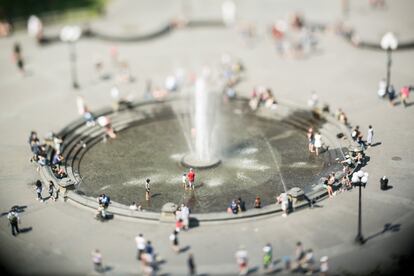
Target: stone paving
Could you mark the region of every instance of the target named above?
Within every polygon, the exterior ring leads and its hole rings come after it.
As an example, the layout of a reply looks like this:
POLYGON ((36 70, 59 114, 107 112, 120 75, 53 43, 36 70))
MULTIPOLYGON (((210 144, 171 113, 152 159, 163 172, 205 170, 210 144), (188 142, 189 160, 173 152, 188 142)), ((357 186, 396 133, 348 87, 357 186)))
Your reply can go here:
MULTIPOLYGON (((78 117, 74 95, 82 93, 92 110, 112 104, 109 91, 114 81, 99 81, 93 69, 94 56, 103 56, 108 73, 113 73, 109 57, 109 47, 117 45, 122 59, 127 59, 137 82, 120 87, 133 92, 137 99, 142 97, 147 77, 160 86, 165 76, 177 66, 194 69, 219 58, 224 51, 241 59, 248 70, 248 75, 238 88, 241 95, 248 95, 254 85, 263 84, 272 87, 278 98, 305 106, 311 91, 316 91, 321 102, 329 103, 332 111, 341 106, 348 115, 351 123, 360 125, 365 135, 368 124, 372 124, 375 131, 374 139, 382 144, 368 149, 367 153, 371 158, 364 170, 370 173, 369 182, 362 196, 363 218, 362 230, 367 241, 362 247, 353 243, 356 232, 358 195, 356 190, 339 194, 335 198, 318 203, 318 207, 295 212, 285 218, 275 214, 238 221, 201 224, 188 232, 180 234, 181 246, 190 245, 188 252, 194 253, 198 273, 215 275, 238 274, 234 254, 242 243, 249 252, 249 267, 258 269, 251 273, 261 274, 262 247, 268 242, 273 244, 275 260, 293 254, 296 241, 301 240, 305 248, 313 248, 317 260, 324 255, 329 256, 330 272, 341 275, 345 271, 362 274, 372 272, 378 267, 385 272, 388 267, 396 268, 396 262, 392 256, 402 259, 412 253, 414 222, 414 189, 412 183, 414 163, 413 140, 414 105, 404 108, 400 105, 393 107, 377 98, 376 92, 379 79, 385 76, 386 53, 355 48, 346 41, 330 32, 318 35, 319 43, 317 53, 304 59, 285 59, 278 56, 270 39, 263 31, 252 48, 247 48, 235 30, 219 28, 202 28, 198 29, 183 29, 156 40, 137 44, 108 43, 92 39, 81 40, 77 45, 80 91, 70 90, 68 55, 67 45, 56 43, 40 48, 22 32, 0 41, 2 51, 0 57, 0 129, 1 133, 0 146, 1 212, 7 212, 12 205, 28 206, 21 215, 22 225, 28 231, 14 238, 11 234, 5 214, 0 221, 0 239, 2 267, 19 273, 64 275, 69 274, 94 275, 89 252, 98 247, 103 254, 105 264, 111 267, 105 274, 118 275, 139 274, 139 265, 135 258, 134 237, 141 232, 153 242, 156 252, 166 261, 160 267, 160 274, 182 275, 187 273, 186 262, 187 252, 177 255, 170 249, 168 237, 174 226, 170 223, 149 223, 118 217, 103 224, 93 219, 94 214, 90 209, 67 202, 36 201, 33 183, 39 176, 31 163, 27 139, 29 131, 35 129, 41 136, 51 130, 57 131, 78 117), (11 51, 14 41, 20 41, 30 76, 21 77, 11 60, 11 51), (382 175, 388 176, 393 189, 381 192, 378 181, 382 175), (382 231, 388 222, 394 231, 382 231)), ((240 1, 240 19, 259 18, 262 25, 276 17, 300 8, 307 18, 324 23, 331 23, 341 16, 340 1, 322 1, 263 1, 263 5, 255 5, 256 1, 240 1)), ((375 22, 380 18, 377 13, 383 13, 392 24, 387 25, 403 39, 413 38, 412 25, 405 13, 413 9, 413 2, 400 0, 388 3, 389 9, 378 11, 369 10, 367 1, 352 1, 348 23, 375 40, 386 26, 375 22)), ((181 9, 179 1, 168 4, 152 0, 145 17, 140 18, 133 13, 143 2, 112 1, 108 8, 107 16, 95 24, 114 26, 121 16, 125 31, 143 25, 151 29, 181 9), (168 6, 159 16, 157 5, 168 6)), ((414 84, 412 64, 414 59, 414 51, 398 51, 393 54, 392 81, 397 89, 406 84, 414 84)), ((216 18, 220 16, 220 1, 191 1, 192 16, 216 18)))

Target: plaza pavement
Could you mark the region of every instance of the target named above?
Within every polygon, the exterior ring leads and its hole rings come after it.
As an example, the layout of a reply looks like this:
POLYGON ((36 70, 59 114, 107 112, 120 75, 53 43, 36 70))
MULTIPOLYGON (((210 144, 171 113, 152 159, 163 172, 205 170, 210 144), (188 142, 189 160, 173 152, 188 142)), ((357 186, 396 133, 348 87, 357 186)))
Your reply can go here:
MULTIPOLYGON (((371 159, 364 170, 370 173, 368 186, 363 191, 363 233, 366 238, 371 237, 362 247, 352 243, 356 233, 358 193, 356 189, 320 203, 321 208, 307 209, 293 213, 286 218, 276 215, 225 223, 205 224, 179 235, 181 246, 189 245, 194 254, 198 273, 219 275, 238 273, 234 255, 240 244, 244 244, 249 254, 249 263, 252 268, 261 265, 263 245, 268 242, 273 244, 275 260, 293 254, 296 241, 301 240, 305 248, 313 248, 317 260, 327 254, 331 273, 340 274, 345 270, 354 273, 366 273, 395 264, 392 256, 408 256, 413 247, 414 216, 413 185, 414 168, 413 131, 414 105, 404 109, 401 105, 393 107, 377 98, 376 92, 379 79, 385 76, 385 54, 380 51, 361 50, 352 46, 346 41, 330 32, 319 35, 319 50, 308 58, 296 60, 279 58, 269 37, 264 34, 264 28, 253 48, 247 48, 235 30, 199 28, 179 30, 156 40, 140 43, 111 43, 90 39, 83 39, 77 44, 80 92, 92 109, 110 105, 109 91, 113 81, 99 81, 93 69, 94 55, 102 55, 110 71, 109 46, 118 45, 121 59, 127 59, 137 82, 120 88, 134 92, 138 98, 142 96, 145 80, 149 78, 161 85, 164 77, 177 66, 193 69, 218 60, 223 52, 228 52, 242 60, 247 69, 247 77, 238 87, 241 94, 248 95, 254 85, 263 84, 270 86, 278 98, 305 105, 311 91, 316 91, 322 102, 329 103, 332 110, 340 107, 345 110, 351 123, 360 125, 365 137, 368 124, 372 124, 375 132, 374 139, 382 144, 367 150, 371 159), (388 176, 393 189, 386 191, 379 190, 379 178, 384 175, 388 176), (398 231, 381 233, 386 223, 397 225, 398 231)), ((78 117, 75 100, 76 93, 70 87, 67 45, 57 43, 40 48, 24 33, 20 32, 0 40, 0 108, 0 166, 1 212, 7 212, 12 205, 28 206, 21 215, 22 227, 32 227, 31 231, 12 237, 5 214, 0 221, 0 258, 7 269, 26 274, 58 275, 75 274, 93 274, 90 253, 96 247, 103 253, 104 263, 112 268, 106 274, 115 275, 139 274, 139 265, 135 258, 134 237, 140 232, 154 243, 155 251, 166 261, 160 267, 160 274, 182 275, 186 273, 186 252, 177 256, 171 249, 168 237, 173 228, 171 224, 139 222, 119 217, 105 223, 95 221, 91 210, 69 204, 62 201, 41 203, 36 200, 32 183, 39 177, 31 163, 27 138, 30 130, 37 130, 42 137, 48 131, 57 131, 78 117), (12 45, 17 40, 21 42, 30 77, 21 77, 11 60, 12 45)), ((149 1, 140 9, 142 2, 113 1, 109 5, 106 17, 96 21, 96 25, 117 31, 114 25, 120 19, 125 32, 134 28, 138 31, 156 27, 159 22, 166 22, 179 8, 180 2, 149 1)), ((378 38, 385 27, 378 19, 386 18, 390 28, 403 38, 413 38, 412 25, 405 12, 413 10, 413 2, 400 0, 389 3, 390 8, 382 11, 368 10, 366 1, 351 1, 350 17, 346 21, 371 39, 378 38)), ((256 6, 255 1, 240 1, 240 19, 258 18, 263 22, 299 9, 311 20, 330 24, 341 16, 340 1, 266 1, 256 6)), ((393 52, 392 81, 397 89, 406 84, 414 84, 414 50, 393 52)), ((193 17, 208 16, 212 18, 220 15, 219 1, 191 1, 193 17)), ((262 273, 261 267, 255 273, 262 273)))

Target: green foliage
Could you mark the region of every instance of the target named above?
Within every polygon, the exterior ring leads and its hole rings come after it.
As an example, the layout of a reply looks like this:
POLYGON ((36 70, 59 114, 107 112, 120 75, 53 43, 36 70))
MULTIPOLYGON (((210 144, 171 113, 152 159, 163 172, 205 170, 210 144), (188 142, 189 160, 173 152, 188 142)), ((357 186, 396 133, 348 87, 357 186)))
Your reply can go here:
POLYGON ((84 9, 85 10, 89 10, 95 13, 102 13, 106 2, 105 0, 0 0, 0 19, 6 19, 12 22, 17 19, 26 19, 33 14, 41 17, 46 14, 51 13, 64 14, 71 11, 84 9))

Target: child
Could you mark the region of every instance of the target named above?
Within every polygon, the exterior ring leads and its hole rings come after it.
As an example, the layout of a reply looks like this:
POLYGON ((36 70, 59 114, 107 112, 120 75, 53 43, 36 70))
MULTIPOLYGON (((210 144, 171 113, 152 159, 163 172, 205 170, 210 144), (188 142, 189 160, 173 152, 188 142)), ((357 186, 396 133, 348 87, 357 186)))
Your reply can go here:
POLYGON ((55 187, 53 182, 51 181, 49 181, 49 198, 54 199, 52 200, 56 201, 56 197, 53 196, 53 194, 55 187))
POLYGON ((182 177, 182 185, 185 190, 187 190, 187 175, 184 173, 182 177))

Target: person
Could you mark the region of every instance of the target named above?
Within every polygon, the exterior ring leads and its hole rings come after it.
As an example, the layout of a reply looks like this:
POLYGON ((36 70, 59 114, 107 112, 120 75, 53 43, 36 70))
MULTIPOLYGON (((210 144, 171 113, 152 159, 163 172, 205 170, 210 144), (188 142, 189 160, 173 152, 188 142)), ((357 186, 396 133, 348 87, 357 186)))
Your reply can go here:
POLYGON ((178 233, 182 228, 183 230, 183 222, 182 218, 178 218, 180 219, 176 220, 175 227, 175 229, 178 233))
POLYGON ((322 258, 321 256, 320 263, 320 275, 323 276, 327 276, 328 274, 329 267, 328 266, 328 258, 327 256, 323 256, 322 258))
POLYGON ((107 208, 109 206, 110 202, 110 197, 105 194, 102 194, 101 198, 100 199, 100 204, 105 208, 107 208))
POLYGON ((302 243, 299 240, 296 244, 295 255, 295 260, 298 265, 299 265, 303 258, 304 258, 305 254, 304 252, 302 243))
POLYGON ((150 180, 151 179, 147 178, 145 184, 145 197, 148 202, 150 199, 150 180))
POLYGON ((102 262, 102 256, 99 250, 100 249, 94 249, 96 250, 92 251, 92 260, 94 267, 95 271, 99 273, 102 272, 103 267, 102 262))
POLYGON ((287 217, 288 214, 289 200, 288 194, 286 192, 282 192, 277 199, 277 203, 280 204, 281 204, 281 208, 283 212, 282 217, 287 217))
POLYGON ((254 204, 254 208, 261 208, 261 198, 258 196, 256 196, 254 204))
POLYGON ((263 249, 264 254, 263 259, 263 266, 266 271, 270 268, 271 268, 272 262, 272 247, 270 243, 267 243, 263 249))
POLYGON ((44 42, 43 33, 43 24, 41 20, 37 16, 33 15, 31 15, 28 20, 27 25, 27 29, 29 36, 34 37, 38 43, 40 43, 44 42))
POLYGON ((315 109, 316 108, 318 104, 318 100, 319 100, 317 95, 315 91, 312 91, 311 94, 311 96, 309 100, 308 101, 308 105, 311 109, 315 109))
POLYGON ((12 208, 9 212, 7 216, 8 219, 11 227, 12 235, 15 236, 16 236, 17 233, 21 233, 20 232, 18 225, 20 223, 20 219, 18 215, 17 210, 14 208, 12 208))
POLYGON ((347 176, 343 176, 341 179, 342 192, 343 191, 344 191, 352 189, 352 184, 348 177, 347 176))
POLYGON ((377 93, 379 97, 384 98, 386 94, 386 88, 387 84, 385 79, 384 78, 380 80, 379 85, 378 91, 377 93))
POLYGON ((237 204, 235 200, 231 200, 233 201, 231 202, 229 207, 227 208, 227 212, 230 213, 237 214, 238 212, 238 208, 237 204))
POLYGON ((196 268, 193 255, 192 253, 189 253, 187 261, 187 263, 189 271, 189 275, 191 276, 196 275, 196 268))
POLYGON ((169 237, 169 238, 172 243, 172 249, 177 253, 179 253, 179 248, 178 235, 178 231, 176 230, 174 230, 172 234, 169 237))
POLYGON ((246 211, 245 202, 240 198, 242 197, 239 197, 236 203, 237 203, 238 207, 238 211, 240 212, 244 212, 246 211))
POLYGON ((187 175, 185 172, 182 177, 182 185, 184 189, 187 189, 187 175))
POLYGON ((42 182, 39 180, 37 180, 35 184, 35 188, 37 195, 37 200, 41 200, 39 201, 43 202, 43 199, 41 194, 42 192, 42 182))
POLYGON ((79 95, 78 94, 76 100, 78 111, 78 112, 84 119, 88 127, 92 127, 95 126, 95 119, 94 115, 90 112, 85 102, 83 97, 79 95))
POLYGON ((182 204, 181 207, 181 212, 180 216, 182 220, 183 224, 183 227, 181 227, 185 230, 188 230, 189 226, 189 217, 190 211, 188 207, 184 204, 182 204))
POLYGON ((188 183, 188 188, 194 190, 195 173, 193 169, 194 168, 190 168, 190 170, 187 175, 188 183))
POLYGON ((29 145, 32 145, 33 142, 39 142, 39 139, 36 131, 31 131, 29 137, 28 141, 29 145))
POLYGON ((55 186, 53 182, 54 181, 49 181, 49 191, 48 189, 49 194, 49 198, 53 199, 55 202, 57 197, 54 197, 53 195, 54 189, 55 191, 55 186))
POLYGON ((315 139, 314 145, 316 154, 318 156, 320 152, 320 150, 322 146, 322 138, 319 132, 318 131, 315 135, 314 139, 315 139))
POLYGON ((60 154, 57 152, 56 152, 53 157, 52 160, 52 165, 57 166, 59 168, 60 168, 60 164, 61 166, 63 159, 64 161, 64 157, 60 154))
POLYGON ((24 64, 23 57, 22 57, 20 44, 17 41, 14 45, 13 52, 13 57, 16 64, 18 68, 18 69, 23 76, 25 72, 24 68, 24 64))
POLYGON ((105 129, 105 132, 110 138, 115 139, 116 137, 116 135, 114 129, 113 129, 111 121, 109 117, 105 116, 99 116, 97 120, 99 125, 105 129))
POLYGON ((380 180, 380 186, 381 190, 387 190, 388 188, 388 178, 385 176, 383 176, 380 180))
POLYGON ((308 148, 311 153, 315 152, 314 148, 314 144, 315 142, 313 128, 311 128, 313 127, 309 128, 307 133, 308 143, 308 148))
POLYGON ((328 177, 328 181, 327 183, 328 189, 327 187, 328 191, 328 194, 330 198, 331 198, 331 197, 336 195, 336 192, 333 191, 333 185, 336 181, 335 174, 333 171, 328 177))
POLYGON ((301 265, 304 270, 306 270, 307 274, 312 274, 314 271, 314 266, 315 262, 313 254, 313 250, 312 249, 308 249, 306 252, 305 256, 303 260, 302 265, 301 265))
POLYGON ((400 91, 400 95, 401 103, 405 106, 403 107, 407 107, 407 101, 409 97, 410 89, 410 87, 408 86, 403 86, 400 91))
POLYGON ((357 138, 361 135, 358 124, 357 126, 354 127, 351 133, 351 137, 353 141, 357 141, 357 138))
POLYGON ((142 255, 145 251, 146 246, 145 244, 146 242, 144 236, 143 238, 143 234, 140 233, 135 239, 136 244, 137 248, 137 259, 140 260, 141 260, 142 255))
POLYGON ((140 211, 142 210, 142 206, 141 205, 137 205, 135 201, 129 206, 129 208, 130 210, 135 211, 140 211))
POLYGON ((395 105, 394 100, 396 96, 396 93, 393 85, 391 83, 388 87, 387 91, 388 99, 390 103, 391 106, 394 106, 395 105))
POLYGON ((235 254, 238 266, 239 266, 239 275, 247 275, 248 269, 248 255, 246 250, 245 250, 243 245, 241 245, 239 249, 235 254))
POLYGON ((141 258, 141 263, 142 275, 145 276, 153 276, 154 274, 155 266, 154 261, 154 257, 152 254, 144 253, 141 258))
POLYGON ((367 141, 368 147, 371 147, 372 145, 374 132, 372 127, 370 124, 368 128, 367 141))
POLYGON ((146 245, 145 248, 145 253, 150 255, 153 256, 154 254, 154 249, 152 245, 151 241, 148 240, 146 245))
POLYGON ((110 94, 113 100, 112 107, 114 112, 116 112, 118 111, 120 106, 119 104, 120 98, 120 94, 119 90, 117 86, 113 86, 110 91, 110 94))

